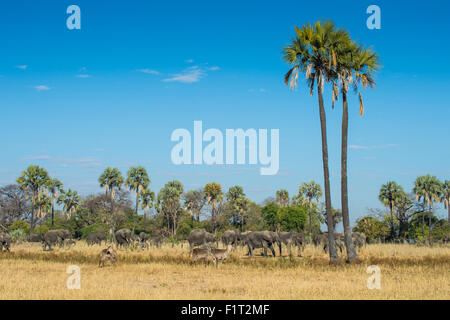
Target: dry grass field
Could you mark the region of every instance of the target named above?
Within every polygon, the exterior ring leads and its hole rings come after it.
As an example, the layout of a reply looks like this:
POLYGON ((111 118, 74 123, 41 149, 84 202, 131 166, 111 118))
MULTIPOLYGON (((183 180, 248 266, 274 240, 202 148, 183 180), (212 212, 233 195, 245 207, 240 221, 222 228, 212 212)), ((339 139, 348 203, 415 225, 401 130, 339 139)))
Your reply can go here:
POLYGON ((141 250, 120 250, 117 265, 98 268, 98 254, 103 247, 97 246, 89 247, 82 242, 70 249, 56 249, 51 252, 42 252, 40 244, 23 244, 12 247, 12 253, 0 253, 0 299, 225 299, 450 299, 450 247, 418 247, 410 245, 368 245, 360 251, 361 264, 329 266, 327 255, 312 246, 307 247, 302 258, 278 257, 274 258, 257 256, 253 258, 246 257, 243 249, 233 252, 230 259, 216 268, 213 264, 198 263, 192 264, 186 247, 166 245, 159 249, 141 250), (65 272, 69 265, 78 265, 81 270, 81 290, 69 290, 65 284, 70 275, 65 272), (377 265, 381 270, 381 289, 368 290, 366 283, 368 276, 366 270, 369 265, 377 265))

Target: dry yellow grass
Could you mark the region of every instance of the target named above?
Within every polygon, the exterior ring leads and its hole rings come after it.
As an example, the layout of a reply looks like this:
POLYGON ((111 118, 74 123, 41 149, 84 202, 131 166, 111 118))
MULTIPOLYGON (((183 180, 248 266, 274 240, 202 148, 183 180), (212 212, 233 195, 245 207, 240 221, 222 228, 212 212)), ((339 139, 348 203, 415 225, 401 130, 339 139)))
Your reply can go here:
POLYGON ((120 250, 117 265, 98 269, 98 253, 103 247, 97 246, 89 247, 79 242, 73 249, 56 249, 52 252, 42 252, 40 244, 24 244, 13 247, 12 253, 0 253, 0 299, 450 299, 450 247, 419 247, 407 245, 369 245, 360 252, 361 264, 351 265, 329 266, 327 255, 313 247, 307 247, 302 258, 281 258, 245 257, 242 249, 233 253, 229 261, 219 265, 217 269, 211 264, 191 264, 187 247, 165 245, 160 249, 128 251, 120 250), (78 265, 81 270, 81 290, 68 290, 65 284, 69 275, 65 271, 69 265, 78 265), (381 268, 381 290, 369 290, 365 284, 369 276, 366 272, 367 267, 374 264, 381 268))

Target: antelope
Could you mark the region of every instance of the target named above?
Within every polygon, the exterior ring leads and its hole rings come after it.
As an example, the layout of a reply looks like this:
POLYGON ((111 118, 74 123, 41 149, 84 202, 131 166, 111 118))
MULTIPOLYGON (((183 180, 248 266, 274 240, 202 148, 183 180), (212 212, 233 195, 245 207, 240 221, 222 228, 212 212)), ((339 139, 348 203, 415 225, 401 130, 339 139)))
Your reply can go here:
POLYGON ((226 260, 228 256, 231 251, 232 247, 232 245, 228 245, 227 248, 228 249, 222 249, 212 248, 211 250, 211 254, 213 258, 214 264, 215 262, 216 267, 218 267, 218 261, 222 261, 222 262, 226 260))
POLYGON ((107 247, 109 248, 104 249, 100 252, 100 256, 99 267, 103 267, 105 263, 106 260, 108 260, 113 264, 115 264, 117 258, 117 254, 115 250, 114 250, 112 246, 107 247))

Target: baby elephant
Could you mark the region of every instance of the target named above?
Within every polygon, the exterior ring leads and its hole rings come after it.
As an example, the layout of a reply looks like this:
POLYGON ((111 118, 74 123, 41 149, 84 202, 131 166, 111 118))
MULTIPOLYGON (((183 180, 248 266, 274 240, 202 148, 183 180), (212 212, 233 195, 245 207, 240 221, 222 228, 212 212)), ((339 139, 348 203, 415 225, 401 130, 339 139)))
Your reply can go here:
POLYGON ((99 267, 103 267, 105 263, 105 261, 109 260, 112 263, 110 264, 115 264, 115 263, 117 259, 117 254, 115 250, 114 250, 112 246, 107 247, 109 248, 104 249, 100 252, 100 256, 99 267))

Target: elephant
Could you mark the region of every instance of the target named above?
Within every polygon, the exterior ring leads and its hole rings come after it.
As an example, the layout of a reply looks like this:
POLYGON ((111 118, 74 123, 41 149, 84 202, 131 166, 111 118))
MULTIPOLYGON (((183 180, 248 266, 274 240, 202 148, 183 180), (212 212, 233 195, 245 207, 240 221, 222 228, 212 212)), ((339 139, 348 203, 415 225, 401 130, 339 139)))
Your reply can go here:
POLYGON ((106 235, 103 233, 92 233, 94 234, 89 234, 86 239, 87 244, 90 245, 97 244, 101 245, 102 241, 105 241, 106 244, 107 239, 106 235))
POLYGON ((126 228, 118 230, 115 234, 115 238, 118 246, 127 246, 131 244, 133 240, 131 230, 130 230, 126 228))
POLYGON ((0 233, 0 252, 3 252, 3 247, 7 253, 8 252, 10 251, 11 238, 9 234, 5 233, 0 233))
MULTIPOLYGON (((340 253, 342 254, 345 248, 345 243, 342 235, 338 234, 335 234, 335 240, 336 248, 339 249, 340 253)), ((329 247, 328 234, 324 232, 323 237, 323 249, 327 254, 329 247)))
MULTIPOLYGON (((285 244, 288 248, 289 252, 289 255, 292 256, 291 246, 293 245, 297 247, 298 253, 298 257, 301 257, 301 253, 302 247, 303 249, 306 244, 305 240, 305 236, 302 233, 296 232, 280 232, 278 233, 281 243, 281 244, 285 244)), ((282 246, 280 246, 280 256, 282 256, 282 246)))
POLYGON ((162 243, 163 243, 165 238, 163 237, 165 236, 159 235, 158 236, 154 236, 149 239, 149 242, 153 245, 158 248, 160 248, 162 243))
POLYGON ((144 248, 147 248, 148 250, 149 244, 148 246, 149 237, 145 232, 141 232, 140 234, 139 232, 139 239, 142 250, 144 248))
POLYGON ((363 233, 357 232, 353 232, 352 234, 352 238, 355 248, 359 249, 359 250, 364 246, 366 245, 366 240, 367 242, 366 235, 363 233))
POLYGON ((43 235, 39 234, 31 234, 27 236, 27 241, 30 242, 42 242, 43 240, 43 235))
POLYGON ((272 244, 277 243, 280 248, 281 244, 281 241, 278 235, 278 233, 270 231, 254 231, 256 232, 251 232, 247 234, 244 238, 249 250, 249 255, 253 257, 253 250, 257 248, 264 248, 264 256, 267 256, 267 249, 271 250, 273 257, 277 256, 272 244))
POLYGON ((212 234, 208 232, 204 229, 196 229, 191 231, 187 238, 187 241, 189 242, 190 250, 191 254, 192 252, 193 247, 198 246, 204 245, 208 243, 213 243, 218 241, 216 237, 212 234))
MULTIPOLYGON (((324 232, 326 233, 316 235, 313 239, 313 244, 316 246, 320 246, 323 248, 324 252, 328 252, 329 247, 328 236, 328 232, 324 232)), ((339 234, 335 233, 335 242, 337 249, 339 249, 340 253, 344 252, 345 246, 344 238, 343 234, 339 234)))
POLYGON ((224 232, 221 239, 223 244, 226 246, 231 245, 235 247, 237 246, 241 238, 241 234, 239 230, 228 230, 224 232))
POLYGON ((62 229, 54 229, 56 230, 51 230, 46 233, 43 237, 42 245, 43 247, 43 251, 47 251, 46 248, 48 248, 48 251, 52 251, 52 247, 50 246, 57 244, 61 247, 64 245, 64 241, 71 238, 70 232, 66 230, 62 229))

